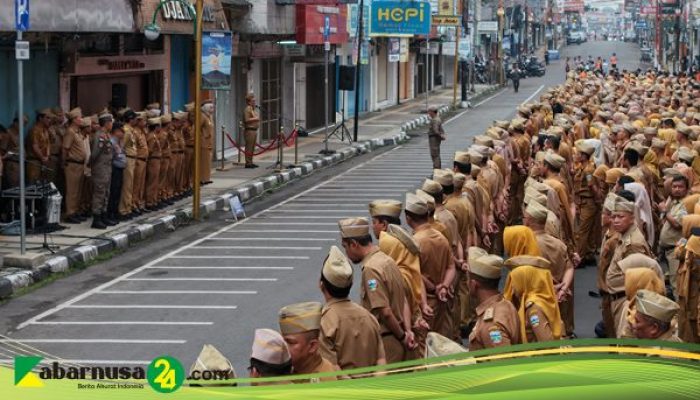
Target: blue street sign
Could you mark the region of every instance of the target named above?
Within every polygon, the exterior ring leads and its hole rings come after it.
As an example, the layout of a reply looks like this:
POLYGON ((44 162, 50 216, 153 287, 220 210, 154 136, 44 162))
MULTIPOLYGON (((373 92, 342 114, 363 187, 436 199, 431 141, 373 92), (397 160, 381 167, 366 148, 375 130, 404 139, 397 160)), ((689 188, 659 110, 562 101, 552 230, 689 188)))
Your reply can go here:
POLYGON ((21 31, 27 31, 30 25, 29 10, 29 0, 15 0, 15 12, 16 30, 21 31))
POLYGON ((324 26, 323 35, 324 41, 327 41, 330 35, 330 16, 326 15, 325 17, 324 15, 324 26))
POLYGON ((411 1, 401 1, 373 0, 371 10, 371 36, 402 36, 425 35, 429 34, 431 29, 431 6, 429 2, 413 0, 411 1))

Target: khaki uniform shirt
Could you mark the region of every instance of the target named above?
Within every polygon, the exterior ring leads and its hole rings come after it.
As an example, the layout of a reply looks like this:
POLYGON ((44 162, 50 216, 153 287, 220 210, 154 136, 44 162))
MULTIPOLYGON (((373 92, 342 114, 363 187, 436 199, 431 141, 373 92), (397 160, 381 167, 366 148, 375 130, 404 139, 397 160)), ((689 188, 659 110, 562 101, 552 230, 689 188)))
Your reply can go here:
POLYGON ((637 226, 635 224, 619 238, 611 258, 609 266, 607 270, 605 281, 610 293, 613 294, 625 291, 624 278, 624 271, 618 266, 618 262, 630 255, 636 253, 640 253, 653 258, 654 257, 644 236, 637 226))
MULTIPOLYGON (((414 239, 418 243, 420 248, 421 272, 424 277, 435 285, 442 283, 447 268, 452 261, 452 254, 450 245, 447 239, 435 229, 430 228, 427 223, 416 228, 414 234, 414 239)), ((434 293, 427 292, 429 296, 434 296, 434 293)))
POLYGON ((493 296, 477 306, 476 311, 476 323, 469 337, 469 350, 473 351, 490 348, 512 345, 521 343, 520 335, 519 320, 517 312, 513 304, 503 298, 502 294, 498 294, 493 296))
POLYGON ((169 132, 171 129, 170 125, 167 127, 163 127, 160 132, 158 136, 159 144, 160 142, 161 156, 163 158, 169 158, 171 153, 171 143, 169 139, 169 132))
MULTIPOLYGON (((317 354, 309 358, 303 365, 294 367, 293 372, 296 375, 315 374, 319 373, 334 372, 339 370, 338 366, 328 361, 319 354, 317 354)), ((333 381, 337 380, 337 376, 331 376, 327 377, 315 378, 310 379, 294 380, 293 383, 316 383, 324 381, 333 381)))
POLYGON ((606 277, 612 256, 619 239, 619 234, 609 228, 604 234, 600 254, 597 275, 597 285, 600 291, 610 292, 606 282, 606 277))
POLYGON ((580 204, 584 199, 593 200, 594 196, 594 192, 591 188, 593 181, 593 174, 595 171, 594 163, 590 162, 583 168, 577 169, 573 177, 574 193, 574 197, 576 204, 580 204))
MULTIPOLYGON (((675 228, 664 218, 659 238, 659 244, 662 248, 675 247, 676 243, 682 238, 682 232, 680 228, 679 229, 675 228)), ((684 204, 681 200, 671 200, 668 207, 667 213, 679 223, 681 222, 682 217, 688 214, 684 204)))
POLYGON ((381 337, 379 324, 369 311, 347 299, 332 299, 323 306, 320 324, 320 352, 322 357, 337 365, 343 370, 358 368, 377 365, 377 361, 386 358, 383 343, 381 337))
POLYGON ((444 207, 452 213, 457 222, 459 234, 459 238, 462 243, 466 243, 467 238, 470 231, 469 220, 470 220, 469 211, 465 201, 460 195, 459 197, 451 196, 445 200, 444 207))
POLYGON ((380 309, 389 307, 397 320, 401 325, 405 300, 405 293, 402 275, 393 259, 378 249, 368 254, 362 261, 362 285, 360 289, 361 293, 361 303, 364 308, 371 312, 380 324, 380 333, 383 335, 392 334, 391 330, 385 325, 381 318, 380 309))
POLYGON ((461 237, 458 223, 454 215, 446 208, 436 209, 434 216, 435 220, 441 223, 445 226, 447 231, 449 235, 445 235, 447 236, 453 249, 456 249, 457 246, 461 237))
POLYGON ((212 117, 205 113, 201 113, 202 118, 201 122, 202 124, 202 128, 201 132, 202 136, 200 146, 203 149, 210 150, 213 148, 214 132, 214 125, 212 117))
POLYGON ((83 135, 78 128, 70 126, 67 130, 63 140, 63 147, 67 152, 67 161, 80 162, 84 162, 87 155, 83 140, 83 135))
POLYGON ((534 231, 538 246, 540 250, 542 257, 546 259, 550 262, 552 275, 555 283, 561 282, 567 269, 574 268, 568 254, 566 245, 560 240, 544 231, 534 231))
POLYGON ((140 128, 134 128, 134 135, 136 139, 136 156, 141 159, 146 159, 149 155, 149 149, 145 131, 140 128))
POLYGON ((159 138, 155 132, 148 132, 147 135, 147 143, 149 154, 149 158, 161 158, 161 151, 160 142, 159 138))
POLYGON ((48 128, 45 127, 37 123, 32 128, 29 134, 28 141, 29 145, 27 151, 30 159, 41 159, 50 156, 50 136, 48 128), (34 150, 34 145, 38 146, 39 152, 38 155, 34 150))
POLYGON ((50 154, 54 156, 61 156, 62 141, 65 134, 65 127, 62 125, 52 125, 49 130, 50 138, 50 154))
POLYGON ((137 157, 137 152, 136 135, 132 126, 128 124, 124 124, 123 150, 126 156, 131 157, 137 157))
POLYGON ((246 130, 258 130, 260 122, 259 120, 260 118, 259 114, 253 106, 247 105, 244 110, 244 126, 246 130))
POLYGON ((526 332, 528 343, 550 341, 555 339, 552 332, 550 323, 545 315, 542 311, 539 306, 532 302, 528 302, 526 305, 526 332))
POLYGON ((441 118, 437 115, 433 118, 431 118, 429 128, 428 135, 431 136, 439 136, 444 134, 444 130, 442 124, 441 118))

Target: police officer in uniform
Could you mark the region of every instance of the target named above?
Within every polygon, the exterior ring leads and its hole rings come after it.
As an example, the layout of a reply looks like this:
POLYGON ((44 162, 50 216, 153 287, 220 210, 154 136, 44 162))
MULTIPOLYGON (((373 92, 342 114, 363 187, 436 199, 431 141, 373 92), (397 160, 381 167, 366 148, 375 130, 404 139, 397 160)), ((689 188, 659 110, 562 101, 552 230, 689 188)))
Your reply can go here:
MULTIPOLYGON (((343 370, 386 364, 384 347, 380 333, 380 326, 375 317, 363 307, 354 303, 348 298, 352 284, 353 273, 351 265, 340 249, 333 245, 322 267, 320 282, 320 289, 325 299, 320 324, 320 343, 321 355, 330 362, 337 365, 343 370)), ((341 236, 346 234, 354 237, 357 232, 358 228, 346 227, 341 232, 341 236)))
POLYGON ((109 219, 106 215, 109 197, 109 192, 112 169, 112 165, 113 149, 110 135, 113 123, 113 116, 108 113, 103 113, 98 116, 100 128, 92 140, 90 160, 91 174, 93 183, 92 202, 92 210, 93 220, 91 228, 98 229, 105 229, 109 226, 117 225, 117 222, 109 219))
MULTIPOLYGON (((339 367, 321 356, 319 346, 319 339, 322 305, 317 302, 306 302, 286 306, 279 310, 279 321, 280 331, 289 349, 294 375, 311 374, 338 371, 339 367)), ((310 381, 314 382, 338 380, 334 375, 329 377, 315 378, 310 381)), ((306 380, 298 383, 309 382, 306 380)))
POLYGON ((512 303, 504 299, 498 289, 503 263, 503 259, 495 255, 488 255, 484 249, 476 247, 470 247, 468 251, 469 273, 469 291, 479 304, 476 308, 476 323, 469 337, 469 350, 472 351, 521 343, 519 323, 519 318, 516 310, 512 303))

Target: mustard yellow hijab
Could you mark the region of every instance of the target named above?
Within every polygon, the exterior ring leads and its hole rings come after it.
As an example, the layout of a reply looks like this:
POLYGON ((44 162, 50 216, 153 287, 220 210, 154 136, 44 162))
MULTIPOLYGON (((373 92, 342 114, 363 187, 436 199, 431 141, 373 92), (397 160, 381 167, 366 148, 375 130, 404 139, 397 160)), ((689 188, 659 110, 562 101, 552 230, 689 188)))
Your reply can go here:
POLYGON ((506 227, 504 231, 504 248, 509 257, 513 257, 522 255, 537 256, 541 256, 541 254, 533 231, 529 227, 521 225, 516 225, 514 226, 506 227))
POLYGON ((665 287, 664 283, 658 275, 657 272, 649 268, 632 268, 625 271, 625 292, 627 299, 632 305, 637 292, 643 289, 652 291, 665 296, 665 287))
POLYGON ((655 174, 656 177, 660 177, 660 175, 658 167, 658 156, 652 151, 648 151, 645 155, 643 160, 644 164, 648 167, 651 172, 655 174))
POLYGON ((527 343, 526 326, 528 320, 526 316, 526 305, 531 301, 540 308, 545 315, 551 327, 553 336, 555 340, 560 340, 562 331, 561 322, 561 317, 557 299, 554 289, 552 276, 549 270, 526 265, 516 267, 509 273, 505 284, 504 293, 504 297, 508 300, 512 302, 515 296, 519 299, 519 306, 518 313, 520 321, 521 336, 523 343, 527 343))

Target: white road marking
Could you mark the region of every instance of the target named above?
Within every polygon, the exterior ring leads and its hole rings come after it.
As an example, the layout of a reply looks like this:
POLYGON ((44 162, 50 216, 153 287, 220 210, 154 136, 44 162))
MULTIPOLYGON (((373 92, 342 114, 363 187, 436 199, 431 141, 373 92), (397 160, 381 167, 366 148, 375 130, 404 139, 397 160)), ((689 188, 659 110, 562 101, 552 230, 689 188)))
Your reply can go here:
POLYGON ((361 212, 368 213, 368 207, 359 207, 355 209, 345 209, 341 210, 335 209, 300 209, 296 210, 294 209, 290 209, 278 210, 265 213, 266 215, 272 213, 335 213, 337 214, 349 212, 361 212))
POLYGON ((137 339, 20 339, 16 340, 8 339, 1 339, 0 343, 13 343, 20 342, 17 344, 32 343, 76 343, 81 344, 86 343, 95 344, 93 343, 126 344, 182 344, 187 343, 187 340, 159 340, 137 339))
POLYGON ((351 187, 349 188, 318 189, 316 192, 328 193, 339 192, 377 192, 384 193, 399 192, 403 192, 407 190, 403 188, 385 188, 379 189, 375 188, 355 187, 351 187))
POLYGON ((305 247, 283 246, 197 246, 192 249, 229 249, 252 250, 304 250, 315 251, 322 250, 322 247, 305 247))
POLYGON ((248 237, 246 238, 212 238, 207 241, 334 241, 337 239, 327 238, 280 238, 258 237, 248 237))
POLYGON ((287 225, 303 225, 305 226, 310 225, 333 226, 337 226, 337 223, 314 222, 251 222, 247 225, 272 225, 276 226, 287 225))
POLYGON ((252 282, 273 282, 277 281, 277 278, 222 278, 218 277, 214 278, 187 277, 186 277, 178 277, 174 278, 130 278, 123 281, 229 281, 252 282))
POLYGON ((149 266, 148 269, 180 269, 184 270, 187 269, 208 269, 217 270, 219 269, 224 270, 228 269, 233 270, 293 270, 295 267, 261 266, 149 266))
POLYGON ((286 233, 338 233, 338 230, 237 230, 233 231, 225 231, 228 233, 286 233))
POLYGON ((231 305, 156 305, 144 305, 140 304, 136 305, 88 305, 81 304, 77 305, 71 305, 66 308, 95 309, 237 309, 239 306, 231 305))
MULTIPOLYGON (((267 216, 256 218, 260 220, 277 219, 311 219, 309 220, 318 219, 338 219, 338 217, 336 216, 321 216, 307 215, 304 215, 300 216, 267 216)), ((364 212, 367 213, 366 209, 364 212)))
POLYGON ((522 105, 528 102, 534 98, 544 87, 544 85, 541 85, 537 90, 522 103, 520 104, 522 105))
POLYGON ((250 256, 228 255, 177 255, 170 258, 179 259, 239 259, 268 259, 291 260, 308 260, 310 257, 302 256, 250 256))
POLYGON ((98 294, 257 294, 257 291, 250 291, 218 290, 145 290, 141 291, 137 290, 103 290, 105 291, 95 292, 98 294))
MULTIPOLYGON (((99 360, 77 359, 51 359, 45 358, 41 360, 41 364, 49 364, 53 362, 59 362, 63 364, 89 364, 112 365, 116 364, 129 365, 148 365, 153 361, 141 360, 99 360)), ((14 359, 0 359, 0 363, 14 363, 14 359)))
MULTIPOLYGON (((111 280, 82 293, 35 316, 21 323, 17 327, 18 330, 23 328, 46 317, 55 313, 68 306, 74 304, 119 282, 141 272, 148 267, 155 265, 185 250, 221 233, 229 231, 232 228, 244 224, 246 220, 241 220, 225 226, 215 232, 194 241, 178 249, 176 249, 144 265, 111 280)), ((340 179, 355 170, 369 164, 371 162, 392 154, 396 151, 403 148, 403 146, 396 146, 396 147, 367 160, 343 173, 335 176, 323 183, 314 186, 281 202, 272 208, 273 209, 281 207, 311 192, 325 184, 340 179)), ((255 291, 243 294, 258 294, 255 291)), ((259 212, 251 216, 252 217, 263 213, 259 212)), ((210 291, 202 291, 205 293, 213 293, 210 291)))
POLYGON ((183 321, 37 321, 30 323, 34 325, 140 325, 179 326, 207 326, 214 325, 214 322, 205 322, 183 321))

